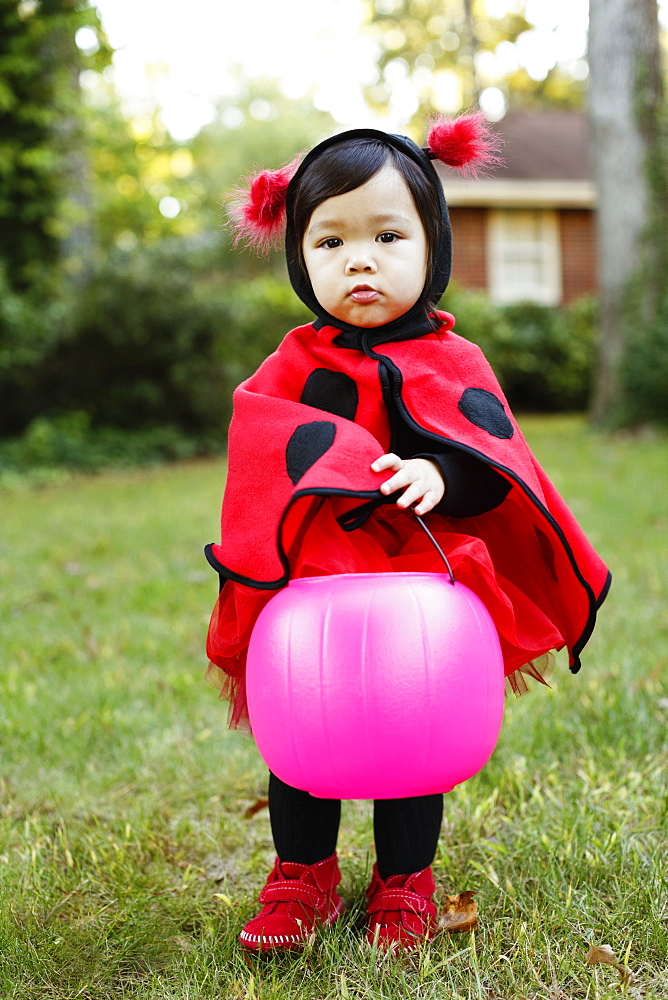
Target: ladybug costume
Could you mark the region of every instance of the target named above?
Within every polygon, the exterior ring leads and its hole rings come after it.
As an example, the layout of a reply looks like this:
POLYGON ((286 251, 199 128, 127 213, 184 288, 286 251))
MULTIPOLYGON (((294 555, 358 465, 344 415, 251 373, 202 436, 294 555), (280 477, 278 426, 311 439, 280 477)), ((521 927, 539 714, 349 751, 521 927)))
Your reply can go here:
MULTIPOLYGON (((437 303, 450 280, 451 233, 442 186, 430 160, 437 158, 458 166, 493 151, 477 117, 433 128, 426 151, 407 138, 369 129, 353 130, 325 140, 298 164, 258 175, 237 212, 241 234, 260 245, 278 231, 283 213, 288 271, 294 290, 317 318, 288 333, 276 351, 235 392, 229 436, 229 468, 221 519, 221 542, 206 546, 207 560, 220 575, 221 589, 208 632, 209 677, 231 701, 230 725, 249 728, 245 695, 245 658, 252 628, 266 602, 293 577, 353 572, 442 571, 440 556, 410 514, 395 505, 403 490, 387 497, 379 490, 388 472, 374 473, 370 467, 385 452, 436 462, 445 482, 444 498, 424 519, 461 580, 483 600, 498 629, 509 686, 517 693, 525 692, 524 674, 542 681, 549 651, 567 646, 571 671, 575 672, 610 583, 610 574, 528 447, 497 380, 479 348, 454 332, 454 318, 446 312, 424 312, 423 300, 385 326, 361 328, 346 325, 322 309, 300 258, 300 237, 293 219, 294 196, 305 172, 325 152, 348 140, 367 140, 389 146, 417 164, 433 187, 441 215, 425 284, 429 300, 437 303)), ((293 921, 292 902, 313 897, 305 924, 310 930, 337 917, 335 846, 341 805, 288 787, 272 774, 270 782, 270 816, 279 859, 265 889, 264 908, 242 933, 242 942, 249 948, 294 947, 305 938, 293 921)), ((441 795, 375 802, 374 825, 378 862, 368 897, 373 939, 394 947, 433 933, 431 865, 442 819, 441 795)))
POLYGON ((438 464, 446 484, 445 499, 425 519, 452 563, 455 575, 481 598, 494 618, 502 645, 509 684, 519 694, 526 690, 523 673, 540 680, 548 651, 568 647, 571 671, 576 672, 611 577, 526 443, 497 380, 479 348, 454 332, 454 317, 441 311, 428 319, 417 305, 387 326, 364 328, 347 327, 320 307, 304 269, 299 266, 298 239, 291 221, 292 194, 301 176, 322 152, 349 138, 380 139, 417 161, 438 189, 442 223, 428 281, 433 300, 438 301, 448 282, 451 264, 451 232, 442 187, 428 154, 407 138, 362 128, 334 136, 310 152, 287 183, 286 250, 289 276, 296 293, 316 314, 316 321, 291 331, 255 374, 236 389, 229 438, 229 470, 221 518, 222 541, 206 547, 207 560, 220 574, 222 590, 212 617, 207 646, 213 680, 232 701, 231 725, 247 726, 244 684, 245 653, 253 624, 266 601, 293 576, 392 570, 440 571, 438 556, 412 519, 379 490, 388 473, 372 473, 370 463, 389 450, 403 457, 428 457, 438 464))

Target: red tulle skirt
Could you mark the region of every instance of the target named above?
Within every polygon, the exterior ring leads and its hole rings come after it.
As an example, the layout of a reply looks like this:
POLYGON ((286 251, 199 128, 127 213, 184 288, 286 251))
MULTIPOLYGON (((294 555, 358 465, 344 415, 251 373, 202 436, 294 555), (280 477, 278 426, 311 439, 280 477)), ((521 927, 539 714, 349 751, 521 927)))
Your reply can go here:
MULTIPOLYGON (((445 572, 443 561, 428 537, 418 526, 411 514, 396 507, 384 507, 374 513, 361 528, 346 533, 336 519, 345 509, 338 499, 326 499, 310 519, 306 530, 296 532, 289 554, 293 578, 348 573, 407 571, 445 572)), ((426 515, 425 520, 448 558, 456 579, 470 588, 485 604, 497 628, 504 658, 507 688, 519 696, 527 691, 526 676, 544 683, 550 666, 551 651, 562 648, 566 643, 555 625, 523 591, 495 571, 485 543, 477 537, 458 532, 446 518, 426 515)), ((250 731, 245 688, 245 661, 251 633, 260 611, 276 592, 258 590, 229 580, 221 592, 213 612, 208 632, 207 651, 210 661, 207 678, 230 702, 229 727, 250 731)))

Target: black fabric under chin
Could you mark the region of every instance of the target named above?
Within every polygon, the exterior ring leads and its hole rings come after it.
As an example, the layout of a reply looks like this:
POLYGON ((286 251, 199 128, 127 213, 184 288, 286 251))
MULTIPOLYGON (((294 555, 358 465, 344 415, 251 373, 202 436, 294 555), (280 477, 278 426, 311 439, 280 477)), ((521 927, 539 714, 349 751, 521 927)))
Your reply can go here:
MULTIPOLYGON (((435 795, 389 800, 379 800, 374 803, 374 832, 379 873, 384 880, 395 874, 407 874, 419 871, 431 865, 436 852, 443 814, 443 795, 435 795)), ((339 800, 317 798, 286 784, 270 773, 269 788, 269 808, 272 833, 277 855, 283 861, 295 862, 311 865, 327 858, 335 851, 341 814, 341 804, 339 800)))

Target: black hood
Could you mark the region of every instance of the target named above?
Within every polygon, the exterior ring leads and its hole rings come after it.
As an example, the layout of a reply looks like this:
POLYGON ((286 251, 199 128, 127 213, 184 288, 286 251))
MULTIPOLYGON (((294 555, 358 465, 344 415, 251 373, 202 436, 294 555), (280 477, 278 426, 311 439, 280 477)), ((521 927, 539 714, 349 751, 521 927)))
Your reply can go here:
POLYGON ((425 314, 423 304, 417 303, 406 313, 384 326, 364 329, 344 324, 326 311, 317 300, 310 281, 299 265, 298 243, 292 220, 295 193, 299 179, 317 157, 334 145, 354 139, 369 139, 383 142, 405 154, 421 168, 437 193, 442 223, 435 251, 432 255, 431 272, 427 275, 426 286, 431 302, 438 302, 447 287, 451 271, 452 249, 451 229, 442 184, 428 154, 409 138, 373 129, 356 129, 343 132, 325 140, 308 153, 291 180, 287 191, 286 208, 287 220, 285 245, 288 273, 293 288, 300 299, 318 317, 319 325, 332 326, 342 331, 341 346, 355 346, 365 332, 368 344, 408 339, 428 332, 434 327, 425 314))

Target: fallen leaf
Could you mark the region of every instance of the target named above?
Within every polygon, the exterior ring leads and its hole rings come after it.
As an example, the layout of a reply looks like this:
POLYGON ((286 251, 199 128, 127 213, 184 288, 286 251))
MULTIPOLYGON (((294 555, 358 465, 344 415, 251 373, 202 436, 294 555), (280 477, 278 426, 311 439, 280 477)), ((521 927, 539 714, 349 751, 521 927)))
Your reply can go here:
POLYGON ((614 965, 618 962, 612 950, 611 946, 607 945, 600 946, 591 946, 585 958, 586 965, 601 964, 609 964, 614 965))
POLYGON ((603 945, 599 946, 591 946, 585 958, 586 965, 605 964, 612 966, 618 970, 621 985, 631 985, 634 979, 634 975, 631 969, 627 966, 619 962, 609 945, 603 945))
POLYGON ((465 932, 476 929, 478 922, 478 916, 477 905, 473 898, 477 892, 468 890, 456 895, 447 896, 439 922, 439 927, 451 933, 465 932))
POLYGON ((264 809, 268 807, 268 798, 258 798, 244 813, 244 819, 248 820, 264 809))

